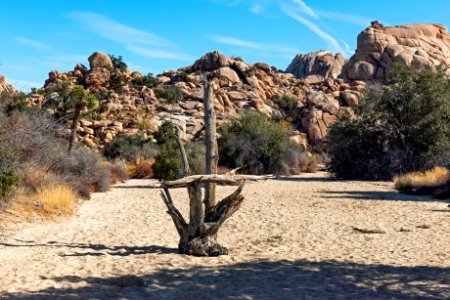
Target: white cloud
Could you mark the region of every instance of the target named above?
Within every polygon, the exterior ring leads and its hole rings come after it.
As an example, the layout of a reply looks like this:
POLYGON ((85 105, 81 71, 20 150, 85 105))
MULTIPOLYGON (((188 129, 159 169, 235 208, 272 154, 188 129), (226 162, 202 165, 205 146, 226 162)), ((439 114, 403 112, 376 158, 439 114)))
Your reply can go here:
POLYGON ((51 47, 43 43, 33 40, 25 38, 20 37, 16 37, 14 40, 18 43, 25 45, 40 51, 47 51, 51 49, 51 47))
POLYGON ((187 60, 192 58, 184 53, 180 53, 174 50, 175 44, 172 42, 160 36, 150 32, 134 28, 118 22, 98 13, 86 12, 72 12, 70 17, 79 22, 85 24, 88 30, 106 39, 122 44, 125 49, 139 55, 148 57, 175 60, 187 60))
POLYGON ((216 35, 211 35, 210 34, 209 39, 215 41, 219 43, 246 48, 248 48, 258 50, 264 50, 265 46, 259 43, 244 40, 231 37, 216 35))
POLYGON ((282 7, 283 12, 290 17, 300 23, 304 25, 309 29, 312 31, 323 40, 324 40, 333 51, 338 52, 345 53, 344 49, 341 46, 337 40, 331 35, 322 30, 319 26, 312 22, 294 13, 290 10, 285 7, 282 7))
POLYGON ((74 19, 84 24, 91 31, 101 36, 106 39, 112 40, 122 44, 138 44, 147 45, 166 46, 171 45, 171 42, 153 33, 133 28, 115 21, 101 14, 89 12, 74 12, 69 15, 74 19))
POLYGON ((226 36, 216 35, 209 35, 208 38, 213 41, 223 44, 231 46, 235 46, 246 49, 247 49, 259 52, 252 52, 253 54, 257 54, 261 56, 266 55, 273 55, 283 57, 293 57, 300 52, 297 48, 292 47, 288 46, 274 46, 279 43, 261 43, 252 41, 244 40, 238 38, 226 36))
POLYGON ((262 10, 262 6, 259 4, 256 4, 252 5, 250 9, 252 13, 256 14, 256 15, 260 14, 262 10))
POLYGON ((326 11, 320 10, 316 10, 316 12, 321 18, 338 21, 344 23, 356 25, 366 27, 370 26, 372 19, 366 17, 358 16, 336 12, 326 11))
POLYGON ((315 11, 308 6, 301 0, 292 0, 293 3, 296 4, 296 7, 299 8, 300 12, 301 12, 307 15, 316 19, 319 19, 319 17, 315 12, 315 11))
POLYGON ((144 56, 152 58, 158 58, 176 60, 192 60, 195 59, 191 56, 181 53, 179 53, 171 51, 158 49, 152 49, 143 47, 133 46, 130 45, 125 48, 131 52, 144 56))

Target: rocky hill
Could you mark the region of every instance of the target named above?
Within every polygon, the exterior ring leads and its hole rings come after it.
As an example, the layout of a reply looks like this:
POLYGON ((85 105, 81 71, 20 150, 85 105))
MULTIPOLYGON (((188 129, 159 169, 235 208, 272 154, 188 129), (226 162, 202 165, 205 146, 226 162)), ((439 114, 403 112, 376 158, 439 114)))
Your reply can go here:
POLYGON ((115 69, 109 56, 98 51, 89 57, 89 68, 79 65, 75 66, 74 70, 63 73, 56 71, 50 72, 44 88, 49 92, 34 96, 34 105, 41 105, 60 96, 51 90, 66 82, 83 85, 99 99, 101 106, 100 111, 95 120, 89 119, 81 120, 78 135, 80 141, 92 148, 101 147, 112 140, 114 136, 121 132, 132 134, 140 131, 150 135, 167 119, 182 128, 185 140, 191 140, 202 136, 203 120, 203 77, 209 76, 215 93, 215 106, 219 125, 245 110, 256 110, 270 117, 285 118, 289 116, 295 128, 291 133, 292 139, 306 148, 320 141, 326 136, 327 128, 343 113, 350 110, 350 106, 357 102, 364 85, 362 81, 348 82, 341 79, 325 78, 319 75, 309 76, 299 80, 289 73, 280 72, 262 63, 251 65, 238 58, 230 58, 216 51, 207 54, 195 61, 193 65, 174 71, 165 72, 157 77, 157 83, 152 86, 140 84, 146 77, 139 73, 128 70, 122 71, 115 69), (181 99, 175 103, 166 99, 171 94, 181 93, 181 99), (292 101, 290 109, 280 105, 280 101, 292 101))
MULTIPOLYGON (((215 107, 220 125, 243 111, 256 110, 270 117, 292 123, 291 138, 306 149, 325 139, 329 126, 346 112, 351 112, 351 106, 358 103, 367 81, 384 81, 387 72, 395 62, 419 68, 436 68, 439 64, 450 67, 450 38, 445 26, 432 24, 420 24, 386 27, 375 21, 358 36, 358 45, 355 54, 346 62, 342 55, 321 51, 296 56, 285 73, 263 63, 249 64, 239 58, 227 57, 216 51, 208 53, 189 66, 173 71, 168 71, 155 77, 140 74, 119 66, 106 54, 97 51, 88 58, 89 68, 79 64, 71 71, 63 72, 51 71, 42 90, 30 96, 30 104, 42 106, 51 101, 62 101, 57 87, 66 84, 81 84, 98 98, 101 110, 94 116, 80 120, 78 135, 78 140, 91 148, 101 148, 121 132, 131 134, 141 132, 151 136, 165 120, 170 120, 182 129, 184 141, 201 138, 203 131, 203 83, 205 76, 211 80, 215 96, 215 107)), ((11 89, 1 77, 0 89, 11 89)), ((57 113, 57 109, 49 112, 57 113)))
POLYGON ((286 70, 286 72, 294 74, 298 78, 303 78, 310 75, 320 75, 326 78, 337 78, 341 74, 343 66, 345 65, 346 61, 342 54, 338 53, 334 54, 328 51, 319 51, 306 54, 299 54, 295 57, 286 70))

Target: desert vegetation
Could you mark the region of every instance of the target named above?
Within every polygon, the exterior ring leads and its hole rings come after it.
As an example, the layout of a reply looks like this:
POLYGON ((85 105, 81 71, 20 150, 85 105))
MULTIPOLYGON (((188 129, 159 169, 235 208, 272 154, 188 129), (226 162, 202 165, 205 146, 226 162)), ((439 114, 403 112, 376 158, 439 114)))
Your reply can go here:
POLYGON ((396 65, 389 74, 387 87, 373 85, 367 89, 365 96, 361 103, 355 107, 355 116, 347 115, 333 125, 328 136, 331 160, 330 169, 334 175, 340 178, 390 180, 396 175, 416 171, 423 171, 436 166, 448 167, 450 163, 450 81, 444 69, 440 68, 435 72, 431 70, 416 71, 408 67, 396 65))
MULTIPOLYGON (((0 114, 1 135, 0 140, 0 193, 2 198, 0 207, 4 209, 8 205, 13 206, 17 209, 26 210, 48 214, 70 213, 78 198, 89 198, 92 192, 108 190, 113 183, 125 179, 124 175, 119 164, 109 163, 97 153, 84 147, 78 145, 74 143, 73 126, 70 135, 65 134, 61 119, 49 115, 46 109, 32 108, 23 104, 21 93, 17 94, 8 92, 2 94, 2 104, 0 114)), ((85 104, 89 97, 81 86, 61 87, 68 90, 66 103, 68 109, 78 118, 85 104)))
POLYGON ((219 152, 220 159, 219 164, 233 169, 239 167, 244 171, 253 174, 268 174, 291 175, 299 174, 302 172, 312 172, 317 171, 318 166, 314 156, 309 154, 293 142, 290 142, 287 130, 281 125, 270 120, 262 114, 255 112, 249 112, 244 114, 239 118, 234 119, 228 124, 219 127, 218 131, 220 136, 218 140, 219 152))

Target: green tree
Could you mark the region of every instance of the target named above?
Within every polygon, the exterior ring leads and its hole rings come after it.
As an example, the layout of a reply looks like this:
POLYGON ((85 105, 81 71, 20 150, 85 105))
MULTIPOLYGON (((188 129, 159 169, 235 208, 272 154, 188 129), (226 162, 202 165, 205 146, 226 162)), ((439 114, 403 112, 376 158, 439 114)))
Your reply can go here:
MULTIPOLYGON (((331 163, 330 169, 336 176, 344 178, 379 179, 390 179, 396 174, 428 168, 447 155, 450 148, 450 81, 444 69, 440 68, 435 72, 430 70, 416 71, 410 68, 396 65, 388 75, 388 86, 384 88, 372 88, 366 91, 365 97, 356 109, 356 116, 344 118, 334 124, 327 137, 330 148, 331 163)), ((448 163, 450 158, 446 157, 448 163)))
MULTIPOLYGON (((65 99, 64 103, 66 108, 71 108, 73 112, 71 128, 71 133, 69 141, 68 152, 70 154, 72 150, 76 138, 76 134, 78 127, 78 123, 82 112, 84 111, 91 112, 99 108, 99 103, 96 97, 88 92, 83 86, 79 85, 74 86, 69 88, 65 93, 65 99)), ((66 87, 63 88, 66 89, 66 87)))
POLYGON ((158 130, 154 135, 155 140, 156 138, 157 144, 163 144, 168 142, 169 141, 174 141, 175 139, 176 133, 176 129, 172 122, 168 121, 164 121, 161 125, 158 130))

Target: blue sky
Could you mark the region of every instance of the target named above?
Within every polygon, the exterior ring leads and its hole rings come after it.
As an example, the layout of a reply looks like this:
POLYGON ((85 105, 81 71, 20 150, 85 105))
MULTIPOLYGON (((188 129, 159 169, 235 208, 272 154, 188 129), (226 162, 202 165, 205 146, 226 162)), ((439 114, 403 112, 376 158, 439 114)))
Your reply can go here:
POLYGON ((384 0, 372 1, 350 0, 341 1, 309 0, 181 0, 177 1, 167 0, 90 1, 24 0, 1 0, 0 5, 0 39, 0 73, 18 88, 25 90, 31 86, 42 86, 50 70, 70 71, 78 62, 88 65, 87 57, 95 51, 100 51, 117 56, 121 54, 131 70, 157 74, 164 70, 177 69, 191 64, 208 51, 218 50, 229 56, 241 56, 249 63, 264 62, 284 70, 296 54, 323 49, 342 53, 347 57, 351 56, 356 46, 357 34, 376 19, 386 25, 426 22, 443 24, 449 26, 450 0, 421 1, 417 0, 384 0))

